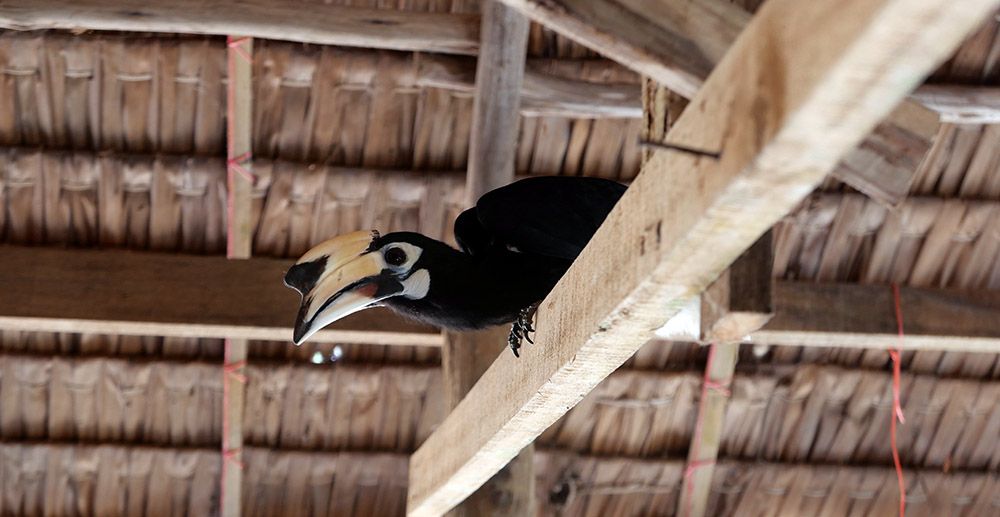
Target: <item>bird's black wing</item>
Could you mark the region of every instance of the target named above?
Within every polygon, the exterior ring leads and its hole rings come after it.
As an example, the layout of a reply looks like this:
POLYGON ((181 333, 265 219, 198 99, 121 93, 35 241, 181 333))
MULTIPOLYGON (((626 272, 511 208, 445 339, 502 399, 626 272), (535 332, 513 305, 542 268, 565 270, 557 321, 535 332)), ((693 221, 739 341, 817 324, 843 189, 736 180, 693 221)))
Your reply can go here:
POLYGON ((593 178, 552 176, 527 178, 489 192, 479 199, 475 208, 463 212, 456 221, 455 230, 456 239, 464 249, 474 255, 484 246, 501 245, 522 252, 572 260, 579 254, 626 190, 624 185, 608 180, 593 178))

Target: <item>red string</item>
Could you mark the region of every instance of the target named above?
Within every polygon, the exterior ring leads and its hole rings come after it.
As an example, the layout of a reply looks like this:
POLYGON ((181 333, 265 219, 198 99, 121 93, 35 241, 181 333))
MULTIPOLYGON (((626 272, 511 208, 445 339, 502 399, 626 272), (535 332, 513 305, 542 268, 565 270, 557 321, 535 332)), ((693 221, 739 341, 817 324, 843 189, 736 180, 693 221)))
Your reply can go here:
POLYGON ((905 502, 906 498, 904 477, 897 445, 897 419, 900 425, 905 422, 900 400, 901 396, 901 362, 900 353, 904 337, 903 322, 899 287, 896 283, 892 283, 892 287, 896 320, 899 339, 899 347, 888 350, 893 364, 893 407, 894 413, 890 421, 890 443, 898 481, 900 498, 899 507, 900 517, 905 517, 905 502))
MULTIPOLYGON (((248 63, 253 64, 252 57, 242 45, 250 39, 246 37, 236 38, 228 36, 227 45, 231 52, 227 52, 227 69, 229 80, 227 91, 227 201, 227 258, 234 258, 233 222, 235 209, 234 198, 235 175, 239 174, 255 185, 257 179, 244 165, 253 158, 250 151, 235 157, 235 96, 236 55, 248 63)), ((232 342, 226 338, 224 347, 223 374, 223 412, 221 452, 222 456, 220 490, 220 501, 225 501, 225 482, 227 470, 231 463, 241 469, 245 466, 241 460, 242 447, 230 447, 230 379, 246 385, 247 377, 240 371, 246 364, 246 360, 232 361, 232 342)))
MULTIPOLYGON (((689 454, 689 458, 698 458, 701 442, 701 432, 703 425, 703 418, 708 391, 712 390, 720 393, 728 397, 730 393, 729 387, 731 383, 731 378, 721 382, 711 379, 710 374, 716 351, 716 344, 710 344, 708 357, 703 378, 699 407, 691 450, 689 454)), ((699 468, 714 465, 716 460, 708 460, 690 459, 684 473, 684 480, 687 487, 687 502, 684 515, 691 515, 694 495, 694 486, 691 482, 691 478, 699 468)))
POLYGON ((227 160, 227 165, 229 169, 237 173, 238 173, 253 184, 256 184, 257 180, 256 176, 250 171, 243 166, 243 164, 251 161, 252 153, 249 151, 241 155, 227 160))
POLYGON ((248 37, 233 38, 232 36, 227 36, 227 46, 244 59, 248 63, 253 63, 253 60, 249 53, 242 47, 242 44, 251 39, 248 37))
POLYGON ((236 465, 241 469, 245 467, 244 463, 239 459, 239 456, 242 452, 242 447, 238 448, 226 449, 222 451, 223 459, 236 465))

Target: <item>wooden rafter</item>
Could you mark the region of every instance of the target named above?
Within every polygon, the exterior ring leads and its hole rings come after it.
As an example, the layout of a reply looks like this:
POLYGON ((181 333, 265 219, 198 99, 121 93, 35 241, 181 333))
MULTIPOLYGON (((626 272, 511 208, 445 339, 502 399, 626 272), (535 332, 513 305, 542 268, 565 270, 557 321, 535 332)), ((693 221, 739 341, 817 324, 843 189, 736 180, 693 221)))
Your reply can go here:
MULTIPOLYGON (((657 151, 572 267, 541 306, 535 347, 528 347, 520 360, 503 353, 458 406, 413 455, 408 502, 409 515, 439 515, 463 500, 645 343, 689 297, 700 292, 760 236, 815 188, 829 171, 998 4, 992 0, 887 0, 860 2, 772 0, 764 5, 727 53, 666 137, 670 143, 721 153, 718 160, 670 151, 657 151)), ((577 0, 594 12, 610 7, 607 1, 577 0)))
POLYGON ((1000 124, 1000 87, 958 85, 936 84, 925 84, 915 90, 912 97, 929 108, 939 113, 943 121, 951 123, 990 124, 1000 124))
POLYGON ((186 0, 131 2, 126 6, 115 0, 13 0, 0 3, 0 28, 20 30, 56 29, 130 31, 218 35, 241 34, 257 38, 343 46, 450 53, 471 55, 476 53, 479 40, 479 17, 474 15, 408 12, 392 10, 348 7, 318 3, 306 5, 292 0, 227 0, 208 2, 200 0, 186 0))
MULTIPOLYGON (((0 328, 27 331, 42 329, 55 332, 81 332, 111 334, 243 339, 289 341, 299 300, 297 293, 282 285, 282 277, 292 261, 260 258, 236 261, 215 257, 103 250, 63 249, 0 246, 0 285, 4 286, 5 296, 0 296, 0 328)), ((326 342, 440 346, 442 337, 437 329, 413 323, 381 310, 372 310, 358 313, 316 334, 311 341, 326 342)))
MULTIPOLYGON (((520 88, 520 103, 511 109, 519 110, 523 116, 558 116, 580 118, 641 118, 642 110, 639 85, 631 84, 608 84, 570 79, 547 73, 542 70, 549 60, 534 59, 528 60, 520 88)), ((431 87, 466 93, 475 93, 475 65, 473 59, 468 57, 421 54, 417 59, 416 84, 425 87, 431 87)), ((591 69, 599 65, 605 67, 608 73, 612 73, 621 66, 607 60, 588 64, 591 69)), ((556 60, 554 68, 573 65, 573 60, 556 60)))
MULTIPOLYGON (((501 0, 524 12, 536 21, 649 77, 661 85, 690 99, 702 86, 705 79, 749 21, 751 15, 740 7, 726 0, 652 0, 595 2, 591 0, 501 0)), ((838 178, 877 200, 891 206, 898 205, 907 195, 916 167, 904 168, 883 165, 884 160, 865 149, 890 149, 923 156, 930 147, 930 140, 937 131, 937 118, 920 104, 906 101, 900 109, 891 113, 885 123, 862 145, 844 156, 844 165, 834 170, 838 178)))

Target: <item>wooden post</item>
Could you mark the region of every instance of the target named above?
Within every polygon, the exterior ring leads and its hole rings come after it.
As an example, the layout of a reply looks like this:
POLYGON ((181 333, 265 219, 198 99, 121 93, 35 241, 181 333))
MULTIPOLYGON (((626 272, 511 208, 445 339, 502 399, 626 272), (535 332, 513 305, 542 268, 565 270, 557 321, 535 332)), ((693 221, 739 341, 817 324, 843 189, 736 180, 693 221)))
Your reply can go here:
POLYGON ((772 285, 773 250, 772 235, 770 230, 746 252, 709 287, 701 297, 701 342, 709 343, 710 351, 701 393, 701 399, 679 501, 678 514, 687 517, 702 517, 705 512, 722 434, 725 411, 730 395, 730 388, 738 358, 740 341, 764 325, 773 316, 772 285))
MULTIPOLYGON (((246 259, 251 256, 253 235, 251 207, 251 198, 254 182, 251 170, 253 40, 248 37, 231 36, 227 38, 228 52, 227 122, 227 258, 232 259, 246 259)), ((243 435, 242 431, 246 378, 243 372, 247 356, 247 340, 227 338, 225 342, 223 373, 223 400, 222 471, 220 509, 222 517, 237 517, 241 515, 243 452, 243 435)))
MULTIPOLYGON (((520 118, 520 96, 524 73, 529 23, 525 17, 501 3, 491 0, 481 3, 482 19, 480 52, 476 74, 476 85, 466 187, 467 205, 474 206, 480 195, 514 181, 514 161, 520 118)), ((529 444, 505 467, 461 504, 448 513, 453 517, 504 516, 514 517, 530 514, 534 509, 534 446, 529 444)), ((446 333, 442 353, 442 367, 448 407, 454 409, 498 356, 506 351, 507 328, 499 327, 478 332, 446 333)))

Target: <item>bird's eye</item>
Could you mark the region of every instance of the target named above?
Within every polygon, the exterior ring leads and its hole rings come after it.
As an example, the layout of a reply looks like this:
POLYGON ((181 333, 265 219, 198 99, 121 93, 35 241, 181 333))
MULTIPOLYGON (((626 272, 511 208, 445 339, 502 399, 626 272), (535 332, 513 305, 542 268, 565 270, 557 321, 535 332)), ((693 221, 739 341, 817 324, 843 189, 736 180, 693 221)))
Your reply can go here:
POLYGON ((398 266, 404 264, 407 260, 407 256, 405 252, 402 248, 397 247, 393 247, 386 250, 384 256, 386 261, 389 265, 398 266))

